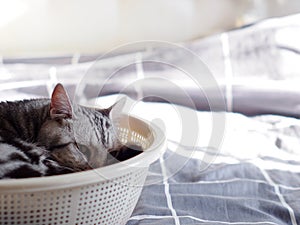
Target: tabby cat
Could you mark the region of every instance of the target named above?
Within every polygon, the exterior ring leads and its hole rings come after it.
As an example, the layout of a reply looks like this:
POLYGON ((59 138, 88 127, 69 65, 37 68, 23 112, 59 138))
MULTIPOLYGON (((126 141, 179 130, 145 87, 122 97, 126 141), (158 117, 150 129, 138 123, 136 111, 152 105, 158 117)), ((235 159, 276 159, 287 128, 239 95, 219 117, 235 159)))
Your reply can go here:
POLYGON ((124 100, 119 101, 109 108, 105 109, 95 109, 73 104, 71 105, 69 98, 64 88, 61 84, 57 84, 52 94, 51 99, 42 99, 26 100, 14 102, 4 102, 0 103, 0 178, 18 178, 46 176, 80 171, 103 166, 106 164, 108 153, 112 151, 115 152, 122 147, 116 135, 113 122, 112 117, 117 118, 117 114, 121 111, 124 104, 124 100))

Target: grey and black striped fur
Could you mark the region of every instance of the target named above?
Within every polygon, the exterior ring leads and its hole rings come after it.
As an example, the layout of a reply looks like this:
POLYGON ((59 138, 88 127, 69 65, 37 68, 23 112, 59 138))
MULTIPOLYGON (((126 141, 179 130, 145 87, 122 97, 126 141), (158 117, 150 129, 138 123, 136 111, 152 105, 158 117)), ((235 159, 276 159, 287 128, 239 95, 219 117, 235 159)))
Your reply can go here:
POLYGON ((108 152, 118 149, 121 145, 117 138, 112 120, 112 113, 121 111, 125 101, 120 101, 108 109, 96 109, 80 106, 75 104, 71 105, 68 95, 60 83, 54 89, 51 99, 44 99, 28 100, 13 102, 4 102, 0 103, 0 178, 16 178, 35 177, 61 174, 85 170, 102 166, 106 164, 108 152))

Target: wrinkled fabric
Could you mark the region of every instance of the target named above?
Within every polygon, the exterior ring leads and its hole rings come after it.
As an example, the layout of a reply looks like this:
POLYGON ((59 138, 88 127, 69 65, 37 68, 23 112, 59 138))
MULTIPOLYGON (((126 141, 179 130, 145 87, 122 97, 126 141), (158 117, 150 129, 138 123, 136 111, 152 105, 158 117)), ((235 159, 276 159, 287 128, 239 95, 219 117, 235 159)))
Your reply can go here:
MULTIPOLYGON (((259 116, 255 118, 247 118, 254 123, 265 124, 267 129, 259 130, 247 129, 249 133, 259 133, 265 137, 265 141, 275 148, 270 151, 262 148, 260 144, 261 140, 257 139, 257 149, 261 148, 256 155, 250 157, 246 156, 237 158, 228 150, 219 153, 219 157, 204 171, 199 170, 203 161, 191 157, 187 158, 170 150, 166 151, 163 158, 151 165, 148 180, 157 180, 155 184, 145 185, 137 205, 127 225, 152 225, 220 224, 289 224, 293 225, 300 224, 300 148, 298 144, 298 138, 300 141, 299 120, 277 116, 259 116), (175 169, 182 161, 186 161, 185 165, 178 170, 175 169), (172 154, 172 162, 167 160, 172 154)), ((243 151, 242 143, 238 148, 243 151)), ((200 148, 195 151, 206 151, 200 148)), ((188 150, 188 146, 183 147, 188 150)))

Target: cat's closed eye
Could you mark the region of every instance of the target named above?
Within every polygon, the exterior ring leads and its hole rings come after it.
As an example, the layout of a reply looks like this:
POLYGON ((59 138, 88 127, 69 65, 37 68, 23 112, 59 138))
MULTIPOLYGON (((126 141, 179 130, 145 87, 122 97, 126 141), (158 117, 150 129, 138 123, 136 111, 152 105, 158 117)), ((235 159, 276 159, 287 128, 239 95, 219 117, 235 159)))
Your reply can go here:
POLYGON ((69 145, 74 143, 70 142, 67 142, 69 143, 66 143, 54 145, 48 148, 48 150, 53 151, 51 150, 58 149, 62 149, 67 147, 69 145))
POLYGON ((78 144, 78 147, 81 152, 85 155, 88 160, 90 160, 91 156, 91 151, 88 147, 84 145, 78 144))

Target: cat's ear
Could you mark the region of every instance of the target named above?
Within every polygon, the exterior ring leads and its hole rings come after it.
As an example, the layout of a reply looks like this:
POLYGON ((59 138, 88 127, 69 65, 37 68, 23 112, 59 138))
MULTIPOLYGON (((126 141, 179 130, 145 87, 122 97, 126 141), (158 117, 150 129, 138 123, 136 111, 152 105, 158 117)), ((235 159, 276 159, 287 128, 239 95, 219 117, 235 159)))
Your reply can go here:
POLYGON ((50 116, 52 119, 61 118, 72 118, 72 108, 69 97, 68 97, 67 93, 64 88, 62 84, 58 83, 55 87, 52 94, 50 108, 50 116))
POLYGON ((122 116, 122 112, 125 106, 126 102, 126 98, 124 97, 123 97, 110 107, 107 109, 109 113, 109 117, 112 121, 117 122, 118 122, 121 116, 122 116))

